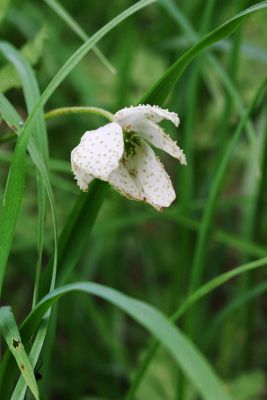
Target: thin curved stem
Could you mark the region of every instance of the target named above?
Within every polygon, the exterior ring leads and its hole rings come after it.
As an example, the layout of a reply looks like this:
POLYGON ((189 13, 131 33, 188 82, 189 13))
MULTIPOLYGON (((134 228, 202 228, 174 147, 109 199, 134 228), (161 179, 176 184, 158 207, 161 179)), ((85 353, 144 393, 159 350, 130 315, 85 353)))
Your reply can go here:
MULTIPOLYGON (((101 116, 105 118, 110 121, 113 121, 113 114, 108 111, 101 108, 95 107, 64 107, 60 108, 57 108, 50 111, 45 114, 45 118, 46 120, 57 117, 66 115, 81 114, 93 114, 101 116)), ((13 132, 11 132, 1 135, 0 140, 0 144, 5 143, 12 141, 16 138, 17 138, 17 134, 13 132)))
POLYGON ((101 108, 95 107, 63 107, 61 108, 57 108, 46 113, 45 115, 45 119, 49 119, 65 115, 82 114, 93 114, 101 116, 109 120, 109 121, 113 121, 113 114, 108 111, 101 108))

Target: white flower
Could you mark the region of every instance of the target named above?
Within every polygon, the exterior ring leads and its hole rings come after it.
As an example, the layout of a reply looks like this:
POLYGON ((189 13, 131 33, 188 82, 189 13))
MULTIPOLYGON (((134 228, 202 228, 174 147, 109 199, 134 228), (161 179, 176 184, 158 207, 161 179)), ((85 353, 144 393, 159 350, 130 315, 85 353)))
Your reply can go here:
POLYGON ((155 208, 159 210, 170 205, 174 200, 176 196, 170 179, 163 166, 148 143, 166 152, 179 160, 181 164, 186 165, 186 159, 181 149, 158 124, 163 119, 169 120, 177 127, 180 121, 177 114, 156 106, 144 105, 134 107, 124 108, 115 114, 112 122, 95 130, 85 132, 79 145, 72 151, 71 156, 72 169, 78 185, 82 190, 86 191, 90 182, 95 178, 107 181, 121 193, 129 198, 144 201, 150 204, 155 208))

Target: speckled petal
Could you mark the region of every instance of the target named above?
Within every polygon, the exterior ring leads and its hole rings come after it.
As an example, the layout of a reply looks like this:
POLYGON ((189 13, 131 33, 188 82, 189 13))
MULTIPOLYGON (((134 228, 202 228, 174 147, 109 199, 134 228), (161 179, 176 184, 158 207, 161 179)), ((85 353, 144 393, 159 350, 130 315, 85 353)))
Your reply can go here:
POLYGON ((134 130, 136 125, 145 120, 149 120, 155 122, 153 123, 158 123, 164 119, 170 120, 175 126, 179 126, 179 119, 177 114, 161 108, 157 106, 145 105, 139 105, 135 107, 130 107, 119 110, 114 116, 114 121, 119 123, 123 128, 129 130, 129 131, 134 130))
POLYGON ((89 185, 94 178, 95 177, 83 171, 73 162, 72 163, 72 170, 74 174, 74 176, 80 189, 84 191, 87 191, 89 185))
POLYGON ((144 200, 143 196, 142 196, 134 176, 131 176, 130 172, 127 170, 123 163, 124 162, 120 162, 119 166, 116 170, 112 172, 109 178, 109 183, 118 191, 123 195, 130 199, 139 200, 144 200))
POLYGON ((170 179, 159 159, 156 156, 153 150, 143 141, 141 141, 141 145, 136 149, 136 155, 126 160, 125 166, 135 179, 137 185, 144 200, 158 210, 160 210, 164 207, 169 207, 171 203, 175 200, 176 196, 170 179))
POLYGON ((123 154, 124 147, 122 130, 119 124, 112 122, 96 130, 88 131, 84 134, 79 145, 72 151, 71 156, 72 169, 77 179, 79 185, 82 189, 91 176, 107 181, 112 171, 116 169, 123 154))
POLYGON ((176 142, 172 140, 170 136, 159 126, 151 121, 144 121, 138 124, 137 130, 138 134, 144 139, 148 141, 157 148, 163 150, 175 158, 179 160, 182 165, 186 165, 186 159, 182 149, 178 146, 176 142))

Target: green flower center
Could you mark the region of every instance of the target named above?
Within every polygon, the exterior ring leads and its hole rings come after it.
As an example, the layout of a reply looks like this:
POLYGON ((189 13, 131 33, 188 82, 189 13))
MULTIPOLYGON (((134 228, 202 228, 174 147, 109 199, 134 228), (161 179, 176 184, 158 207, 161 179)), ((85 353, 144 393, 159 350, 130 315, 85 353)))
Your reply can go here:
POLYGON ((133 131, 125 131, 123 132, 124 142, 124 146, 125 152, 127 157, 131 157, 135 156, 136 152, 136 147, 140 145, 140 139, 137 133, 133 131))

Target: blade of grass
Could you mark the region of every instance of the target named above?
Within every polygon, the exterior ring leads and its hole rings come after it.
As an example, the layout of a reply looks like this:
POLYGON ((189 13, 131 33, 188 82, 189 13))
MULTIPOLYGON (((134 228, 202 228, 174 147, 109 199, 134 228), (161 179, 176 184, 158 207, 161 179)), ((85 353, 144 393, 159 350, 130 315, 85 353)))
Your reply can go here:
MULTIPOLYGON (((245 115, 245 108, 238 92, 232 80, 225 70, 213 55, 209 54, 207 56, 207 61, 217 74, 221 80, 228 94, 231 98, 235 105, 241 117, 245 115)), ((190 22, 172 0, 160 0, 160 3, 169 14, 179 25, 190 38, 194 42, 198 40, 197 44, 200 43, 199 35, 197 33, 193 28, 190 22)), ((246 125, 246 130, 249 141, 252 149, 256 150, 255 133, 251 122, 248 118, 246 125)), ((255 176, 258 178, 260 174, 260 170, 256 158, 254 158, 255 168, 255 176)), ((203 69, 203 79, 207 79, 206 76, 206 69, 203 69)), ((249 9, 242 12, 245 13, 249 9)), ((263 5, 260 2, 259 5, 263 5)), ((209 83, 206 84, 209 86, 209 83)))
MULTIPOLYGON (((19 75, 21 81, 28 112, 29 114, 40 97, 40 93, 37 81, 30 65, 20 52, 10 45, 6 43, 0 43, 0 48, 5 56, 15 67, 19 75)), ((33 306, 37 302, 39 291, 41 269, 43 250, 46 208, 45 184, 41 174, 37 173, 38 199, 38 211, 37 244, 38 255, 36 267, 36 272, 33 299, 33 306)), ((35 123, 33 140, 36 139, 37 145, 44 160, 44 164, 47 164, 49 156, 48 151, 48 144, 46 128, 44 118, 43 110, 40 110, 35 123)), ((54 228, 54 241, 55 245, 54 258, 56 254, 56 244, 57 240, 56 235, 56 231, 54 228)), ((56 270, 54 274, 56 277, 56 270)))
MULTIPOLYGON (((27 108, 28 113, 30 113, 34 107, 40 96, 38 84, 33 71, 29 63, 23 55, 14 47, 10 44, 6 42, 0 42, 0 49, 5 58, 12 63, 18 72, 23 90, 24 96, 26 102, 27 108)), ((46 163, 48 156, 48 144, 47 139, 46 128, 43 115, 43 111, 44 110, 40 109, 37 115, 34 128, 34 136, 37 142, 39 149, 42 153, 44 157, 46 163)))
MULTIPOLYGON (((195 117, 197 113, 198 105, 197 100, 199 95, 201 66, 203 61, 201 57, 195 61, 188 83, 188 88, 185 96, 187 115, 185 120, 182 146, 187 157, 187 167, 180 170, 179 177, 179 181, 183 189, 180 194, 180 204, 184 211, 185 216, 189 214, 188 206, 191 202, 194 196, 194 179, 194 153, 193 138, 195 117)), ((170 293, 170 309, 173 309, 177 302, 177 292, 181 296, 187 284, 187 276, 192 260, 192 253, 186 244, 193 240, 191 231, 185 229, 180 233, 181 239, 180 250, 178 256, 177 265, 184 267, 174 268, 173 283, 170 293)), ((214 7, 214 0, 208 0, 205 4, 200 24, 200 36, 207 32, 214 7)), ((178 394, 178 398, 184 398, 178 394)))
MULTIPOLYGON (((52 290, 54 286, 56 274, 57 258, 57 237, 55 217, 54 203, 53 194, 51 187, 47 169, 44 160, 43 156, 40 152, 38 148, 32 138, 30 138, 28 146, 29 153, 39 172, 39 174, 42 178, 45 187, 47 191, 49 201, 51 209, 52 219, 53 224, 54 242, 54 253, 51 261, 52 271, 49 277, 50 279, 50 289, 52 290)), ((16 131, 19 135, 19 128, 21 125, 21 121, 20 117, 16 111, 13 107, 5 97, 4 95, 0 94, 0 108, 1 114, 8 125, 12 126, 16 131)), ((39 336, 39 330, 36 339, 34 341, 40 343, 41 339, 39 336)), ((35 294, 37 294, 37 284, 39 290, 39 281, 35 284, 35 294)), ((43 334, 42 342, 44 341, 45 335, 45 330, 42 330, 42 336, 43 334)), ((5 380, 5 388, 9 387, 8 383, 5 380)), ((40 252, 39 254, 39 266, 41 266, 40 252)), ((2 364, 1 369, 1 374, 4 369, 4 364, 2 364)), ((38 274, 36 279, 39 279, 38 274)), ((34 301, 37 297, 35 295, 34 301)), ((3 397, 6 397, 4 393, 3 397)))
MULTIPOLYGON (((263 64, 267 64, 267 52, 262 49, 256 45, 251 43, 246 39, 241 45, 240 50, 241 56, 249 60, 254 60, 255 62, 259 62, 263 64)), ((163 49, 170 50, 182 48, 181 49, 187 48, 192 45, 193 45, 195 41, 192 37, 186 34, 184 35, 180 35, 176 37, 168 39, 163 45, 163 49)), ((222 54, 226 54, 231 53, 233 47, 232 45, 232 41, 226 39, 212 45, 212 49, 221 52, 222 54)))
MULTIPOLYGON (((195 179, 194 172, 194 165, 195 159, 193 141, 195 117, 197 115, 200 84, 200 77, 203 59, 199 57, 191 74, 188 90, 186 94, 187 108, 187 117, 185 121, 184 140, 183 148, 185 153, 189 156, 187 163, 187 168, 180 170, 180 181, 183 188, 180 201, 185 214, 188 214, 187 206, 192 200, 194 196, 195 179)), ((181 250, 180 250, 177 262, 177 268, 174 269, 173 282, 171 293, 170 310, 176 306, 179 292, 180 297, 184 295, 188 280, 188 272, 191 268, 192 260, 192 250, 188 247, 188 243, 195 241, 190 230, 185 229, 182 236, 181 250)), ((199 33, 200 38, 209 31, 209 27, 211 20, 215 2, 214 0, 206 1, 201 20, 199 33)), ((177 388, 176 399, 184 399, 186 395, 187 383, 185 377, 180 369, 177 375, 177 388)))
POLYGON ((243 20, 252 14, 261 10, 267 9, 267 2, 264 1, 252 6, 243 11, 227 21, 220 26, 209 33, 205 37, 199 41, 182 55, 167 71, 146 94, 142 99, 142 103, 161 104, 164 102, 185 69, 194 58, 202 51, 216 42, 233 33, 235 30, 243 20))
POLYGON ((0 307, 0 331, 4 337, 10 350, 14 357, 17 363, 22 375, 33 394, 35 399, 39 400, 39 393, 38 388, 32 366, 30 361, 24 349, 17 325, 10 307, 0 307))
MULTIPOLYGON (((29 153, 40 174, 42 177, 46 190, 51 210, 52 220, 53 225, 54 243, 53 268, 53 272, 51 284, 53 286, 55 281, 57 260, 57 233, 55 215, 55 210, 53 194, 49 178, 49 174, 42 155, 39 150, 32 138, 30 138, 28 146, 29 153)), ((20 136, 20 130, 23 123, 18 113, 4 95, 0 94, 0 111, 3 118, 8 125, 20 136)))
MULTIPOLYGON (((213 279, 202 286, 194 292, 181 304, 176 311, 172 314, 171 319, 174 322, 178 321, 192 306, 211 292, 225 283, 234 278, 247 272, 267 265, 267 257, 240 266, 213 279)), ((126 396, 125 400, 132 400, 134 399, 140 384, 144 378, 148 368, 154 357, 160 345, 158 342, 153 342, 150 346, 139 367, 128 392, 126 396)))
MULTIPOLYGON (((232 137, 229 141, 219 165, 215 173, 211 190, 207 200, 202 219, 198 238, 194 255, 190 287, 191 291, 195 290, 201 283, 205 263, 205 259, 207 247, 206 246, 208 239, 213 216, 216 208, 218 196, 227 166, 233 151, 241 135, 243 128, 248 117, 258 102, 263 93, 266 88, 266 78, 259 87, 250 103, 244 116, 240 121, 232 137)), ((193 331, 193 327, 195 322, 189 322, 189 326, 192 324, 189 328, 191 333, 193 331)), ((191 316, 193 321, 197 318, 195 314, 191 316)))
POLYGON ((76 291, 80 291, 95 295, 106 300, 125 312, 149 331, 163 344, 186 374, 192 383, 206 400, 214 400, 215 395, 217 400, 230 399, 224 387, 207 362, 194 346, 178 329, 173 326, 164 315, 149 305, 140 301, 134 299, 110 288, 93 283, 81 282, 61 287, 47 295, 42 300, 31 313, 22 325, 21 334, 24 339, 28 340, 30 332, 34 332, 43 316, 52 305, 59 300, 59 298, 69 292, 76 291))
MULTIPOLYGON (((264 184, 263 179, 259 180, 255 180, 252 173, 254 154, 250 154, 247 158, 248 162, 247 162, 244 186, 245 193, 250 193, 253 197, 253 201, 247 204, 243 205, 243 212, 241 230, 243 233, 243 238, 246 240, 251 240, 258 241, 259 238, 257 234, 259 221, 257 217, 260 205, 260 194, 264 188, 264 184)), ((252 361, 252 353, 254 348, 253 339, 253 334, 255 327, 257 312, 255 303, 251 303, 242 309, 239 318, 236 318, 236 323, 245 327, 243 340, 241 341, 242 351, 242 357, 240 357, 240 362, 241 368, 247 369, 252 361)), ((266 105, 262 111, 262 116, 258 125, 257 147, 257 151, 256 155, 259 161, 262 171, 264 167, 264 158, 266 151, 267 142, 266 138, 267 134, 266 105)), ((253 288, 256 283, 252 274, 249 274, 242 279, 240 286, 240 292, 244 295, 253 288)), ((249 260, 247 255, 244 255, 243 260, 244 262, 249 260)))
MULTIPOLYGON (((44 0, 45 3, 60 17, 73 32, 77 34, 77 36, 85 42, 89 39, 89 37, 86 33, 74 19, 66 10, 60 3, 54 0, 44 0)), ((105 56, 99 49, 96 45, 92 49, 92 50, 98 58, 113 75, 117 72, 116 70, 105 56)))
POLYGON ((239 293, 216 315, 209 328, 205 342, 208 344, 212 341, 215 334, 229 316, 238 311, 245 305, 256 299, 260 296, 267 291, 267 282, 261 282, 245 292, 246 293, 239 293))
MULTIPOLYGON (((20 50, 20 52, 24 58, 28 61, 29 64, 34 65, 39 61, 43 52, 44 48, 44 43, 47 37, 46 27, 44 25, 37 33, 34 38, 26 43, 20 50)), ((13 88, 17 88, 21 87, 21 80, 13 66, 8 64, 0 68, 0 92, 4 93, 13 88)))
MULTIPOLYGON (((32 363, 33 367, 35 367, 37 363, 44 341, 47 329, 48 320, 47 318, 43 318, 38 330, 35 340, 30 353, 29 357, 32 363)), ((11 398, 10 400, 23 400, 25 397, 27 386, 24 381, 25 380, 21 377, 20 377, 15 388, 11 398)))

